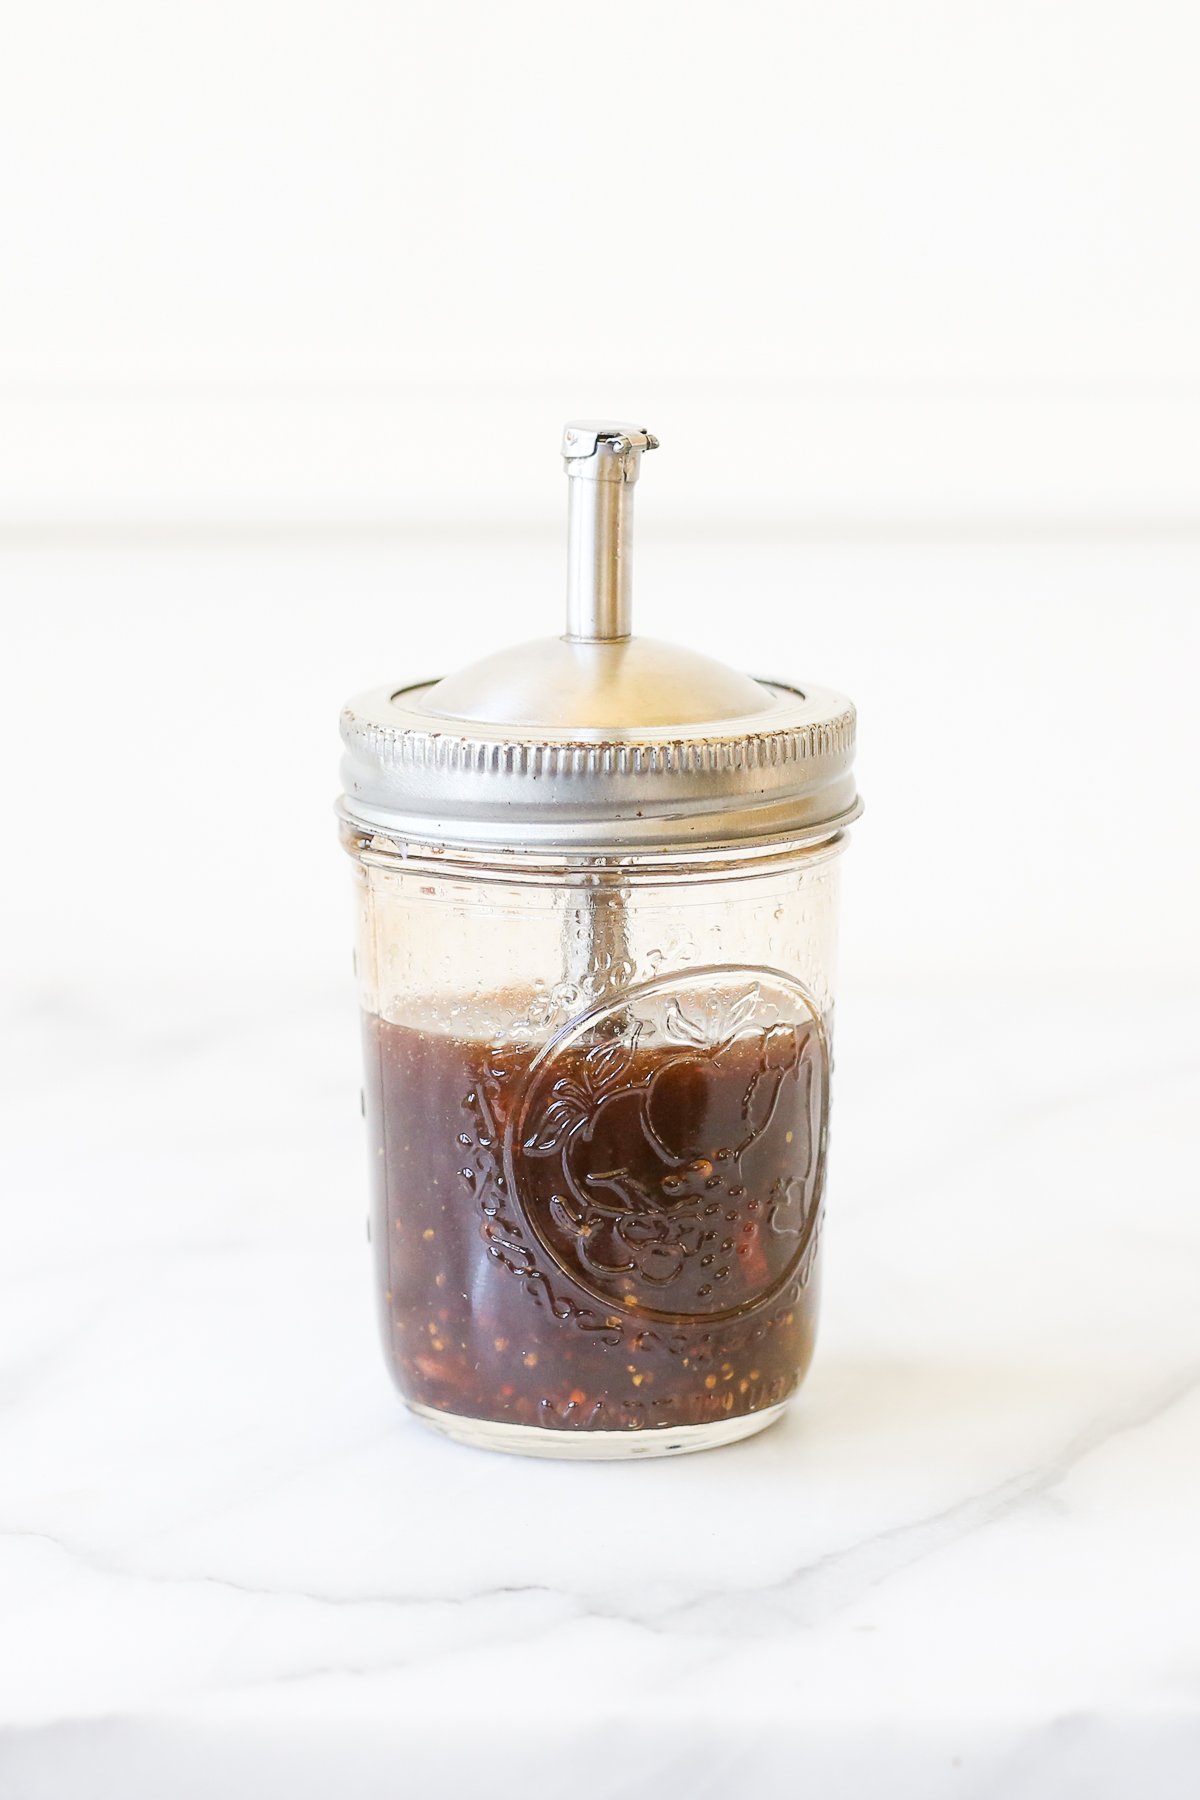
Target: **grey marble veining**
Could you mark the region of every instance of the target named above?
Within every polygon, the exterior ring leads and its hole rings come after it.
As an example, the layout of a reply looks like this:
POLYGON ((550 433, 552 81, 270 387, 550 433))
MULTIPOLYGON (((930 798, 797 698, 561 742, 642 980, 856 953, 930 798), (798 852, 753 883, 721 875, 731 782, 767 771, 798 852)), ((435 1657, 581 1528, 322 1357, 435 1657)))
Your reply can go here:
POLYGON ((5 1255, 0 1273, 0 1794, 7 1800, 123 1795, 292 1795, 563 1791, 571 1778, 616 1800, 662 1795, 1110 1796, 1194 1793, 1200 1746, 1194 1471, 1200 1437, 1194 994, 1142 994, 1115 1028, 1103 994, 1082 987, 1016 996, 945 990, 849 996, 840 1021, 824 1324, 814 1372, 786 1422, 757 1440, 681 1461, 569 1466, 481 1456, 422 1432, 397 1405, 376 1348, 363 1226, 365 1181, 357 1104, 357 1031, 348 996, 208 988, 25 994, 5 1071, 5 1255))

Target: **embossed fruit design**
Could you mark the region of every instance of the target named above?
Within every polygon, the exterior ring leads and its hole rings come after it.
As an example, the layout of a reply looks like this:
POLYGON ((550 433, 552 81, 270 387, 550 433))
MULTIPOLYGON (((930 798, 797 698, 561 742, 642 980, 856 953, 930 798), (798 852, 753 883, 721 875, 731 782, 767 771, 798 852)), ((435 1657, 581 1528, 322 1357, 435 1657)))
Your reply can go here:
POLYGON ((461 1416, 576 1431, 710 1424, 773 1408, 789 1395, 813 1352, 827 1081, 826 1027, 800 983, 767 971, 709 969, 663 977, 589 1009, 554 1039, 501 1047, 482 1037, 434 1035, 406 1024, 368 1020, 366 1111, 378 1156, 372 1236, 389 1358, 401 1390, 415 1404, 461 1416))
POLYGON ((750 1306, 779 1286, 799 1260, 815 1220, 824 1099, 824 1048, 815 1019, 784 1023, 770 1017, 757 988, 740 997, 717 1022, 691 1020, 675 1005, 661 1031, 619 1015, 611 1032, 561 1050, 529 1108, 523 1141, 528 1211, 561 1266, 593 1292, 671 1319, 698 1318, 750 1306))

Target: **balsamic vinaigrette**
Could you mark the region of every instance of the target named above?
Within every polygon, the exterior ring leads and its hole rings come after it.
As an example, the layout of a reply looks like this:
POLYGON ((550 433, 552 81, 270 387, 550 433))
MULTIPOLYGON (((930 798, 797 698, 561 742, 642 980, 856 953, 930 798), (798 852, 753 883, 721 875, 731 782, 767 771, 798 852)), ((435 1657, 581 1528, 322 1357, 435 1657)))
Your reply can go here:
MULTIPOLYGON (((639 1457, 714 1448, 769 1426, 802 1378, 813 1354, 826 1149, 840 850, 860 807, 854 777, 855 709, 846 697, 793 674, 752 675, 698 649, 634 631, 632 546, 635 489, 657 436, 637 421, 571 420, 560 439, 567 494, 566 609, 532 641, 515 615, 503 646, 436 680, 399 667, 343 709, 342 836, 357 866, 359 995, 364 1013, 373 1246, 387 1360, 406 1402, 427 1425, 475 1447, 570 1458, 639 1457)), ((478 419, 457 440, 472 480, 510 488, 524 439, 509 419, 478 419)), ((708 480, 755 446, 730 429, 700 445, 693 467, 708 480)), ((752 582, 731 568, 726 613, 731 640, 754 602, 752 582)), ((453 617, 502 624, 504 583, 453 617)), ((798 608, 777 613, 784 662, 799 653, 798 608)), ((690 626, 694 611, 685 587, 674 616, 690 626)))
POLYGON ((374 1183, 372 1225, 384 1340, 392 1373, 407 1401, 448 1414, 576 1432, 706 1424, 744 1416, 785 1401, 807 1369, 813 1351, 828 1062, 822 1023, 735 1024, 714 1044, 641 1041, 641 1030, 612 1026, 546 1054, 537 1046, 507 1049, 366 1016, 366 1113, 374 1183))

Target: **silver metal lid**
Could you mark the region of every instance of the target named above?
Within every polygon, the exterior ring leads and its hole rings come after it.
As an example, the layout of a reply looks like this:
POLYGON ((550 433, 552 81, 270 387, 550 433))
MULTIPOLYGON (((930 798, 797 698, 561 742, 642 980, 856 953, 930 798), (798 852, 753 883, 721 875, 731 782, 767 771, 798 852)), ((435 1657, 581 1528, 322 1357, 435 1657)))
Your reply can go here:
POLYGON ((514 646, 438 681, 373 690, 351 701, 342 717, 344 809, 351 821, 386 835, 467 846, 592 852, 672 850, 828 838, 860 812, 852 771, 856 717, 850 701, 828 690, 753 679, 689 649, 631 635, 631 537, 633 494, 643 453, 658 446, 650 432, 626 424, 590 421, 567 424, 562 445, 570 498, 566 635, 514 646))

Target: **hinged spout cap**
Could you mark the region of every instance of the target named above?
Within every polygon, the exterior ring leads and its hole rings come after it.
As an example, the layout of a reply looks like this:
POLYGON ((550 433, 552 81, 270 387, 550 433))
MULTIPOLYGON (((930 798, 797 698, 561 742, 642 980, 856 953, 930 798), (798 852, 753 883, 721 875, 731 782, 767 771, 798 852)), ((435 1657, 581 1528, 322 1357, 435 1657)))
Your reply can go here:
MULTIPOLYGON (((600 460, 591 473, 591 479, 619 479, 636 480, 641 451, 657 449, 660 440, 643 428, 617 422, 571 421, 564 428, 562 454, 567 462, 580 462, 599 454, 600 460), (599 472, 607 465, 611 468, 610 457, 619 459, 622 470, 620 475, 599 472)), ((568 473, 588 473, 568 468, 568 473)))

